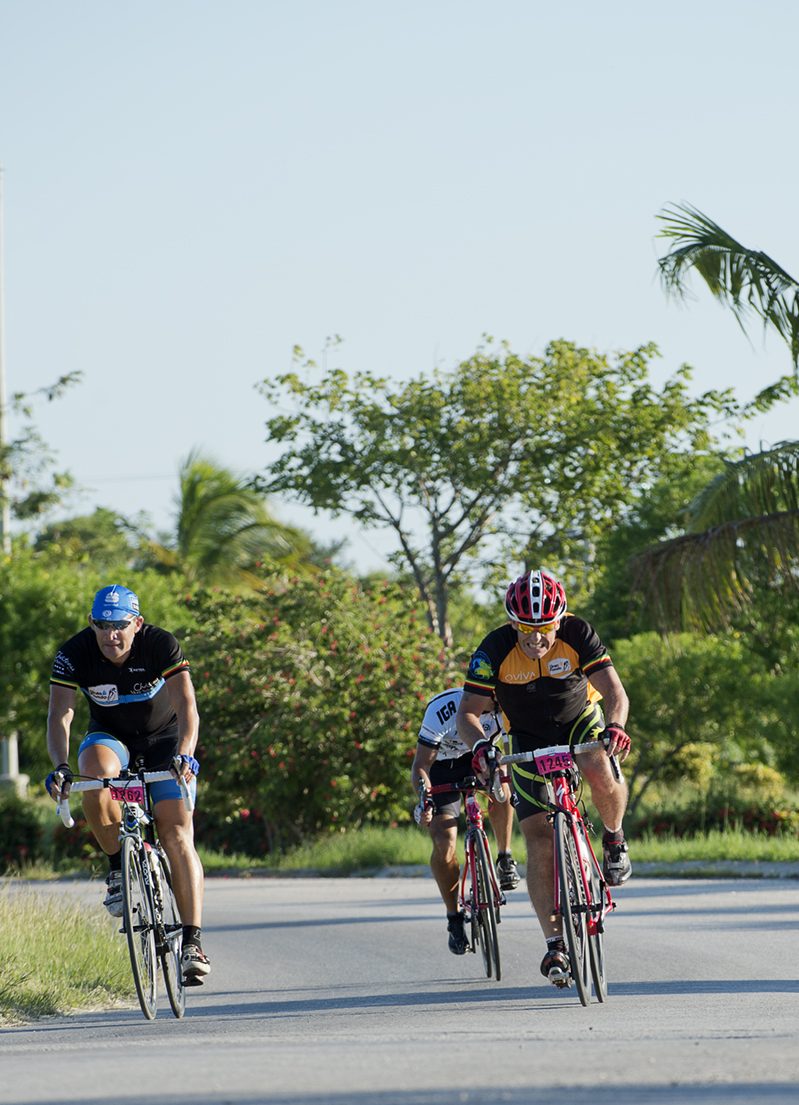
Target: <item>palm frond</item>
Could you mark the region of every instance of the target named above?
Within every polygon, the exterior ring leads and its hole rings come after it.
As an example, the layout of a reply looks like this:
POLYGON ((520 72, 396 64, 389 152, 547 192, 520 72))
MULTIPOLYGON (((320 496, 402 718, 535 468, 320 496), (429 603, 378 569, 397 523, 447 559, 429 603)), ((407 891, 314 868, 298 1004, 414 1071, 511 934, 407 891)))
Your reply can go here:
POLYGON ((766 515, 735 519, 696 534, 688 534, 660 544, 635 558, 632 563, 634 588, 646 597, 656 621, 663 629, 690 628, 716 630, 728 625, 733 616, 751 602, 753 594, 753 576, 767 574, 774 587, 799 589, 799 510, 794 509, 766 515))
POLYGON ((763 251, 750 249, 739 242, 707 216, 689 204, 668 205, 658 217, 663 226, 659 236, 672 240, 669 252, 657 262, 666 292, 682 296, 686 294, 685 277, 692 268, 699 274, 715 297, 730 308, 744 332, 751 313, 760 318, 765 327, 772 326, 789 347, 795 370, 799 373, 799 282, 763 251))
POLYGON ((697 534, 729 522, 799 510, 799 441, 784 441, 771 448, 726 464, 725 468, 696 498, 688 509, 686 527, 689 533, 697 534))

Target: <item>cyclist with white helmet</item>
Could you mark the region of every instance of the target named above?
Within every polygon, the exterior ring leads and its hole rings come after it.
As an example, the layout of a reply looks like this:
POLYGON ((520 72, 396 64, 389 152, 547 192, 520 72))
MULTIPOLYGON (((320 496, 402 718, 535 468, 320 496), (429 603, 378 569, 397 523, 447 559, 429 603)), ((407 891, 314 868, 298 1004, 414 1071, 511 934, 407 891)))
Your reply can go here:
MULTIPOLYGON (((420 782, 426 787, 457 783, 474 774, 471 748, 459 738, 456 725, 457 710, 464 692, 458 686, 435 696, 427 704, 420 728, 411 774, 414 793, 418 795, 420 782)), ((448 947, 453 954, 462 955, 469 950, 463 915, 458 908, 458 890, 460 878, 460 866, 457 854, 458 821, 461 807, 461 794, 455 790, 433 795, 428 804, 418 804, 413 812, 417 824, 428 829, 433 846, 430 865, 447 913, 448 947)), ((513 812, 509 789, 505 783, 507 801, 498 802, 489 797, 488 814, 498 847, 497 872, 501 889, 507 891, 517 889, 520 879, 511 848, 513 812)), ((493 744, 506 736, 502 716, 494 700, 483 700, 484 711, 480 718, 482 737, 493 744)))
MULTIPOLYGON (((116 583, 96 592, 87 626, 62 645, 55 656, 51 675, 47 735, 48 751, 55 766, 44 783, 55 801, 73 777, 68 760, 70 733, 79 689, 89 704, 90 724, 77 752, 78 771, 85 777, 114 779, 139 756, 146 770, 170 770, 183 775, 194 792, 200 767, 194 756, 199 730, 199 717, 188 663, 174 635, 148 622, 141 616, 137 594, 116 583)), ((194 844, 192 814, 185 808, 177 780, 152 783, 151 796, 159 837, 169 858, 177 902, 183 924, 182 967, 186 982, 198 985, 210 971, 210 963, 201 946, 203 868, 194 844)), ((89 827, 110 862, 104 906, 114 916, 122 916, 121 854, 119 840, 120 807, 107 790, 85 792, 83 804, 89 827)))
MULTIPOLYGON (((489 632, 472 655, 458 713, 458 733, 472 747, 475 770, 484 775, 497 754, 485 740, 479 718, 493 695, 509 721, 512 752, 532 751, 549 745, 609 738, 608 751, 588 751, 580 757, 580 769, 591 790, 593 801, 603 822, 603 871, 609 885, 618 887, 630 877, 631 867, 622 825, 627 803, 627 784, 613 775, 609 755, 625 760, 631 745, 625 729, 629 708, 629 699, 603 642, 589 622, 568 613, 564 585, 547 571, 532 569, 508 586, 504 606, 510 623, 489 632)), ((547 819, 546 790, 542 779, 526 764, 513 764, 512 773, 519 822, 527 847, 527 881, 530 898, 547 941, 547 952, 541 964, 542 973, 557 986, 566 985, 569 967, 560 918, 552 915, 554 893, 551 824, 547 819)))

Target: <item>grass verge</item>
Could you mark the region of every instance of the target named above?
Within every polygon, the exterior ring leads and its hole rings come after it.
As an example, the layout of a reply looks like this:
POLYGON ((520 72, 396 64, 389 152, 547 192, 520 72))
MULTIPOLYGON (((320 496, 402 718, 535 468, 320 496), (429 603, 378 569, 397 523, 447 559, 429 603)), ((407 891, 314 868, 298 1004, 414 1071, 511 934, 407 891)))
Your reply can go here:
MULTIPOLYGON (((296 848, 283 855, 268 857, 262 863, 250 856, 228 856, 200 851, 207 875, 263 870, 286 874, 310 871, 333 875, 348 875, 358 872, 370 873, 388 867, 428 865, 430 855, 430 842, 428 836, 414 827, 386 828, 369 827, 353 832, 335 835, 296 848)), ((791 836, 771 836, 731 829, 684 838, 645 836, 630 839, 632 861, 668 864, 699 860, 713 861, 730 860, 769 862, 799 862, 799 840, 791 836)), ((521 834, 514 834, 513 850, 517 860, 524 861, 526 853, 521 834)), ((595 846, 598 851, 601 846, 597 839, 595 846)))
POLYGON ((0 886, 0 1023, 16 1023, 72 1010, 110 1007, 132 996, 132 981, 127 946, 118 933, 118 924, 103 912, 45 897, 26 887, 0 886))

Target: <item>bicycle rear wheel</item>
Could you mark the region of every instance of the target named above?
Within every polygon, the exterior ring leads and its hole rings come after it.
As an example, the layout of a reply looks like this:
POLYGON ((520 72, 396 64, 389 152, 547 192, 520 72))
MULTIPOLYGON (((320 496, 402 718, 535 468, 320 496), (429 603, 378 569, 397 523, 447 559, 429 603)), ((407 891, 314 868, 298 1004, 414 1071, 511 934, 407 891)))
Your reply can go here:
POLYGON ((154 1019, 157 1007, 155 920, 151 893, 143 872, 144 850, 140 842, 132 837, 125 837, 122 848, 123 917, 135 987, 143 1014, 148 1019, 154 1019))
POLYGON ((579 859, 570 823, 565 815, 557 813, 555 817, 555 838, 561 910, 564 935, 568 949, 571 975, 575 983, 581 1003, 586 1007, 591 1001, 591 971, 587 929, 587 905, 585 891, 580 871, 579 859))
POLYGON ((498 922, 491 872, 491 861, 485 836, 481 833, 475 833, 473 838, 474 850, 475 878, 472 888, 472 915, 477 918, 478 937, 487 978, 493 975, 498 982, 501 978, 501 968, 497 926, 498 922))
POLYGON ((185 1011, 185 988, 181 965, 182 943, 182 922, 178 911, 173 889, 171 871, 165 854, 159 850, 158 856, 162 873, 161 886, 161 918, 164 938, 159 951, 165 987, 170 1006, 175 1017, 182 1018, 185 1011))

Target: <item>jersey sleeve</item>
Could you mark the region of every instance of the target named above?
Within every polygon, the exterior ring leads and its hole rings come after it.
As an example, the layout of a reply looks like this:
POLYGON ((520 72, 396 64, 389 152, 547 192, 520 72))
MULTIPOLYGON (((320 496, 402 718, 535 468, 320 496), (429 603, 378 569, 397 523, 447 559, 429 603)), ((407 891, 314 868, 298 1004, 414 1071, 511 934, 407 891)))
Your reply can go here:
POLYGON ((450 737, 457 735, 455 719, 459 702, 462 696, 462 689, 458 688, 437 696, 428 703, 420 728, 417 742, 429 748, 438 749, 446 735, 450 737))
POLYGON ((592 626, 582 619, 574 618, 574 625, 576 640, 576 645, 582 672, 588 678, 597 671, 608 668, 613 667, 613 662, 606 647, 592 626))
POLYGON ((491 697, 494 693, 501 662, 513 646, 515 636, 511 627, 501 627, 486 636, 471 657, 464 686, 464 692, 491 697), (510 631, 511 638, 509 641, 506 629, 510 631))
POLYGON ((70 655, 67 646, 62 646, 57 652, 51 669, 50 680, 50 685, 62 686, 77 690, 81 687, 74 657, 70 655))
POLYGON ((188 671, 190 666, 182 651, 180 644, 172 634, 165 630, 158 630, 155 639, 154 662, 157 669, 165 680, 182 671, 188 671))

